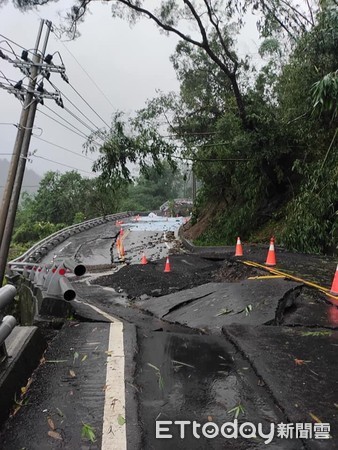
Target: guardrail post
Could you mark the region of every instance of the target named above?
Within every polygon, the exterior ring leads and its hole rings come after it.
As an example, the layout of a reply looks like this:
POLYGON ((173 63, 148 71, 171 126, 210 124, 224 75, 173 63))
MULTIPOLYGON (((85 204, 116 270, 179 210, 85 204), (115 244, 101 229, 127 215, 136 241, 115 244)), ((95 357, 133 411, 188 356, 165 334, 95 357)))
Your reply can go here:
POLYGON ((7 305, 13 301, 17 291, 13 285, 6 285, 0 289, 0 363, 6 360, 8 356, 5 345, 5 341, 6 339, 12 331, 16 324, 16 319, 12 316, 8 316, 2 317, 1 310, 5 308, 7 305))

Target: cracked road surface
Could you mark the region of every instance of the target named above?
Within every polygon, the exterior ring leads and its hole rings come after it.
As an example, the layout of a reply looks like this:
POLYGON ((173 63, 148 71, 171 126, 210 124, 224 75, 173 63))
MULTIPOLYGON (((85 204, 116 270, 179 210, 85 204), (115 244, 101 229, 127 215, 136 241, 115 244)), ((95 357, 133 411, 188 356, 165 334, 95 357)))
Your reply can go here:
MULTIPOLYGON (((201 255, 185 253, 173 238, 182 219, 165 220, 144 218, 139 222, 123 223, 127 264, 109 265, 110 240, 118 228, 105 224, 71 237, 45 258, 78 256, 90 269, 83 278, 69 277, 78 296, 72 303, 73 314, 51 342, 27 392, 28 402, 2 427, 1 440, 6 449, 137 449, 333 449, 338 448, 337 411, 336 352, 338 347, 337 308, 324 294, 301 283, 279 278, 272 278, 263 270, 247 267, 232 258, 232 251, 219 253, 205 249, 201 255), (289 424, 288 438, 277 436, 277 428, 270 443, 258 432, 254 437, 245 422, 262 426, 266 435, 273 424, 289 424), (221 430, 222 423, 237 422, 244 427, 246 437, 225 437, 220 432, 212 438, 207 434, 208 428, 221 430), (165 421, 162 432, 173 437, 156 438, 156 421, 165 421), (323 439, 318 430, 327 422, 332 426, 323 439), (170 253, 171 272, 164 273, 165 258, 170 253), (93 443, 83 430, 85 425, 94 431, 93 443), (139 264, 143 251, 150 262, 145 267, 139 264), (169 421, 189 421, 183 431, 183 425, 168 424, 169 421), (200 428, 192 429, 193 421, 202 424, 200 428), (297 424, 310 424, 301 431, 297 424)), ((283 269, 302 275, 301 268, 306 266, 307 259, 283 253, 283 269)), ((318 262, 320 279, 330 279, 320 258, 312 257, 304 275, 310 276, 318 262)), ((248 257, 261 263, 263 251, 255 248, 248 257)), ((334 262, 325 258, 325 268, 334 262)))

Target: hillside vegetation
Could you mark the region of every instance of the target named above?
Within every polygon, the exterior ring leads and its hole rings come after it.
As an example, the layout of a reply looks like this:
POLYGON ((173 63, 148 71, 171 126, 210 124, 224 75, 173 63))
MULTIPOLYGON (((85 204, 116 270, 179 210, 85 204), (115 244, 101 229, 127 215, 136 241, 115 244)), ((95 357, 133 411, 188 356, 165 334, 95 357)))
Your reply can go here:
MULTIPOLYGON (((130 179, 130 163, 138 164, 144 174, 150 166, 160 170, 165 159, 173 168, 182 159, 189 162, 200 183, 191 232, 199 244, 232 244, 238 234, 245 240, 267 239, 273 233, 278 242, 293 250, 308 252, 328 252, 336 247, 338 227, 338 163, 337 140, 338 56, 338 0, 235 0, 171 1, 115 0, 111 3, 113 20, 120 17, 132 24, 145 16, 163 32, 175 34, 180 40, 171 59, 180 84, 180 93, 160 94, 130 118, 116 110, 113 115, 112 126, 104 132, 104 144, 98 148, 95 132, 85 145, 88 151, 100 151, 93 169, 100 171, 102 180, 114 184, 130 179), (243 37, 245 21, 250 12, 256 21, 260 39, 258 52, 246 55, 238 51, 237 38, 243 37)), ((73 38, 82 22, 92 1, 73 0, 66 27, 73 38)), ((29 0, 21 2, 23 7, 40 1, 29 0)))
MULTIPOLYGON (((336 247, 338 228, 338 154, 337 150, 338 48, 338 7, 335 1, 323 1, 303 12, 292 7, 292 2, 256 2, 259 10, 262 3, 274 5, 273 9, 261 8, 259 26, 261 41, 259 52, 263 66, 258 69, 249 57, 241 58, 236 49, 236 35, 241 25, 236 13, 242 2, 228 2, 224 12, 225 1, 212 3, 206 2, 209 31, 198 22, 202 38, 201 43, 184 35, 171 59, 180 82, 180 94, 159 95, 132 119, 126 120, 121 113, 116 114, 96 167, 109 177, 128 174, 125 162, 131 160, 145 167, 147 162, 158 166, 165 156, 173 166, 181 156, 189 160, 201 185, 198 194, 190 235, 200 244, 232 244, 238 234, 245 240, 267 239, 274 233, 278 242, 293 250, 317 253, 331 251, 336 247), (170 138, 159 132, 164 121, 168 123, 167 132, 170 138)), ((170 12, 161 11, 162 24, 170 20, 170 12)))

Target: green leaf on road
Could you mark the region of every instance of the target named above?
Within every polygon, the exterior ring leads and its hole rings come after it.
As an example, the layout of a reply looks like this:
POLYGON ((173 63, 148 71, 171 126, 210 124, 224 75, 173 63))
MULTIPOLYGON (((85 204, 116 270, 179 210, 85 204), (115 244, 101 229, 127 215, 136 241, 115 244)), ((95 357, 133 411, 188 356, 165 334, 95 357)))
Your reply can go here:
POLYGON ((226 308, 222 309, 216 316, 217 317, 222 315, 226 315, 231 313, 232 312, 234 311, 226 308))
POLYGON ((310 331, 302 332, 301 335, 304 336, 311 336, 315 337, 326 336, 330 336, 332 335, 332 331, 328 331, 327 330, 323 331, 310 331))
POLYGON ((122 426, 126 423, 126 421, 124 417, 120 414, 119 413, 117 420, 119 425, 122 426))
POLYGON ((90 440, 91 442, 95 442, 96 440, 95 429, 89 424, 83 423, 82 431, 81 434, 82 438, 90 440))
POLYGON ((230 415, 233 414, 234 418, 237 419, 241 413, 242 414, 244 415, 245 411, 244 407, 240 404, 238 404, 238 405, 231 409, 226 412, 230 415))
POLYGON ((74 353, 73 362, 73 366, 75 362, 78 358, 79 357, 79 353, 75 351, 74 353))

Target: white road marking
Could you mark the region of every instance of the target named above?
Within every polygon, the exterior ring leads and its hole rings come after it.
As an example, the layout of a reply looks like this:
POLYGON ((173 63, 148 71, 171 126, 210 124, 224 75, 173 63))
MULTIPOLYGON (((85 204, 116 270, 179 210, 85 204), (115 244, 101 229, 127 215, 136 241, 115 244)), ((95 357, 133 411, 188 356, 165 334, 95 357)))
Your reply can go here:
POLYGON ((71 241, 70 241, 57 252, 60 253, 71 244, 71 241))
POLYGON ((97 307, 86 302, 80 301, 75 299, 75 300, 72 301, 83 304, 91 308, 100 314, 108 319, 111 323, 119 322, 119 320, 97 307))
POLYGON ((116 318, 105 312, 99 308, 86 302, 75 300, 74 301, 88 306, 111 321, 109 333, 109 340, 107 354, 107 364, 106 379, 105 398, 101 450, 127 450, 125 418, 126 420, 125 401, 125 386, 124 381, 125 377, 124 372, 125 362, 123 332, 123 323, 116 318))
POLYGON ((124 353, 123 330, 123 322, 115 322, 110 325, 110 330, 107 363, 106 385, 104 414, 102 434, 102 441, 101 450, 127 450, 125 416, 126 418, 125 405, 125 386, 124 382, 125 378, 124 372, 125 360, 124 353))

